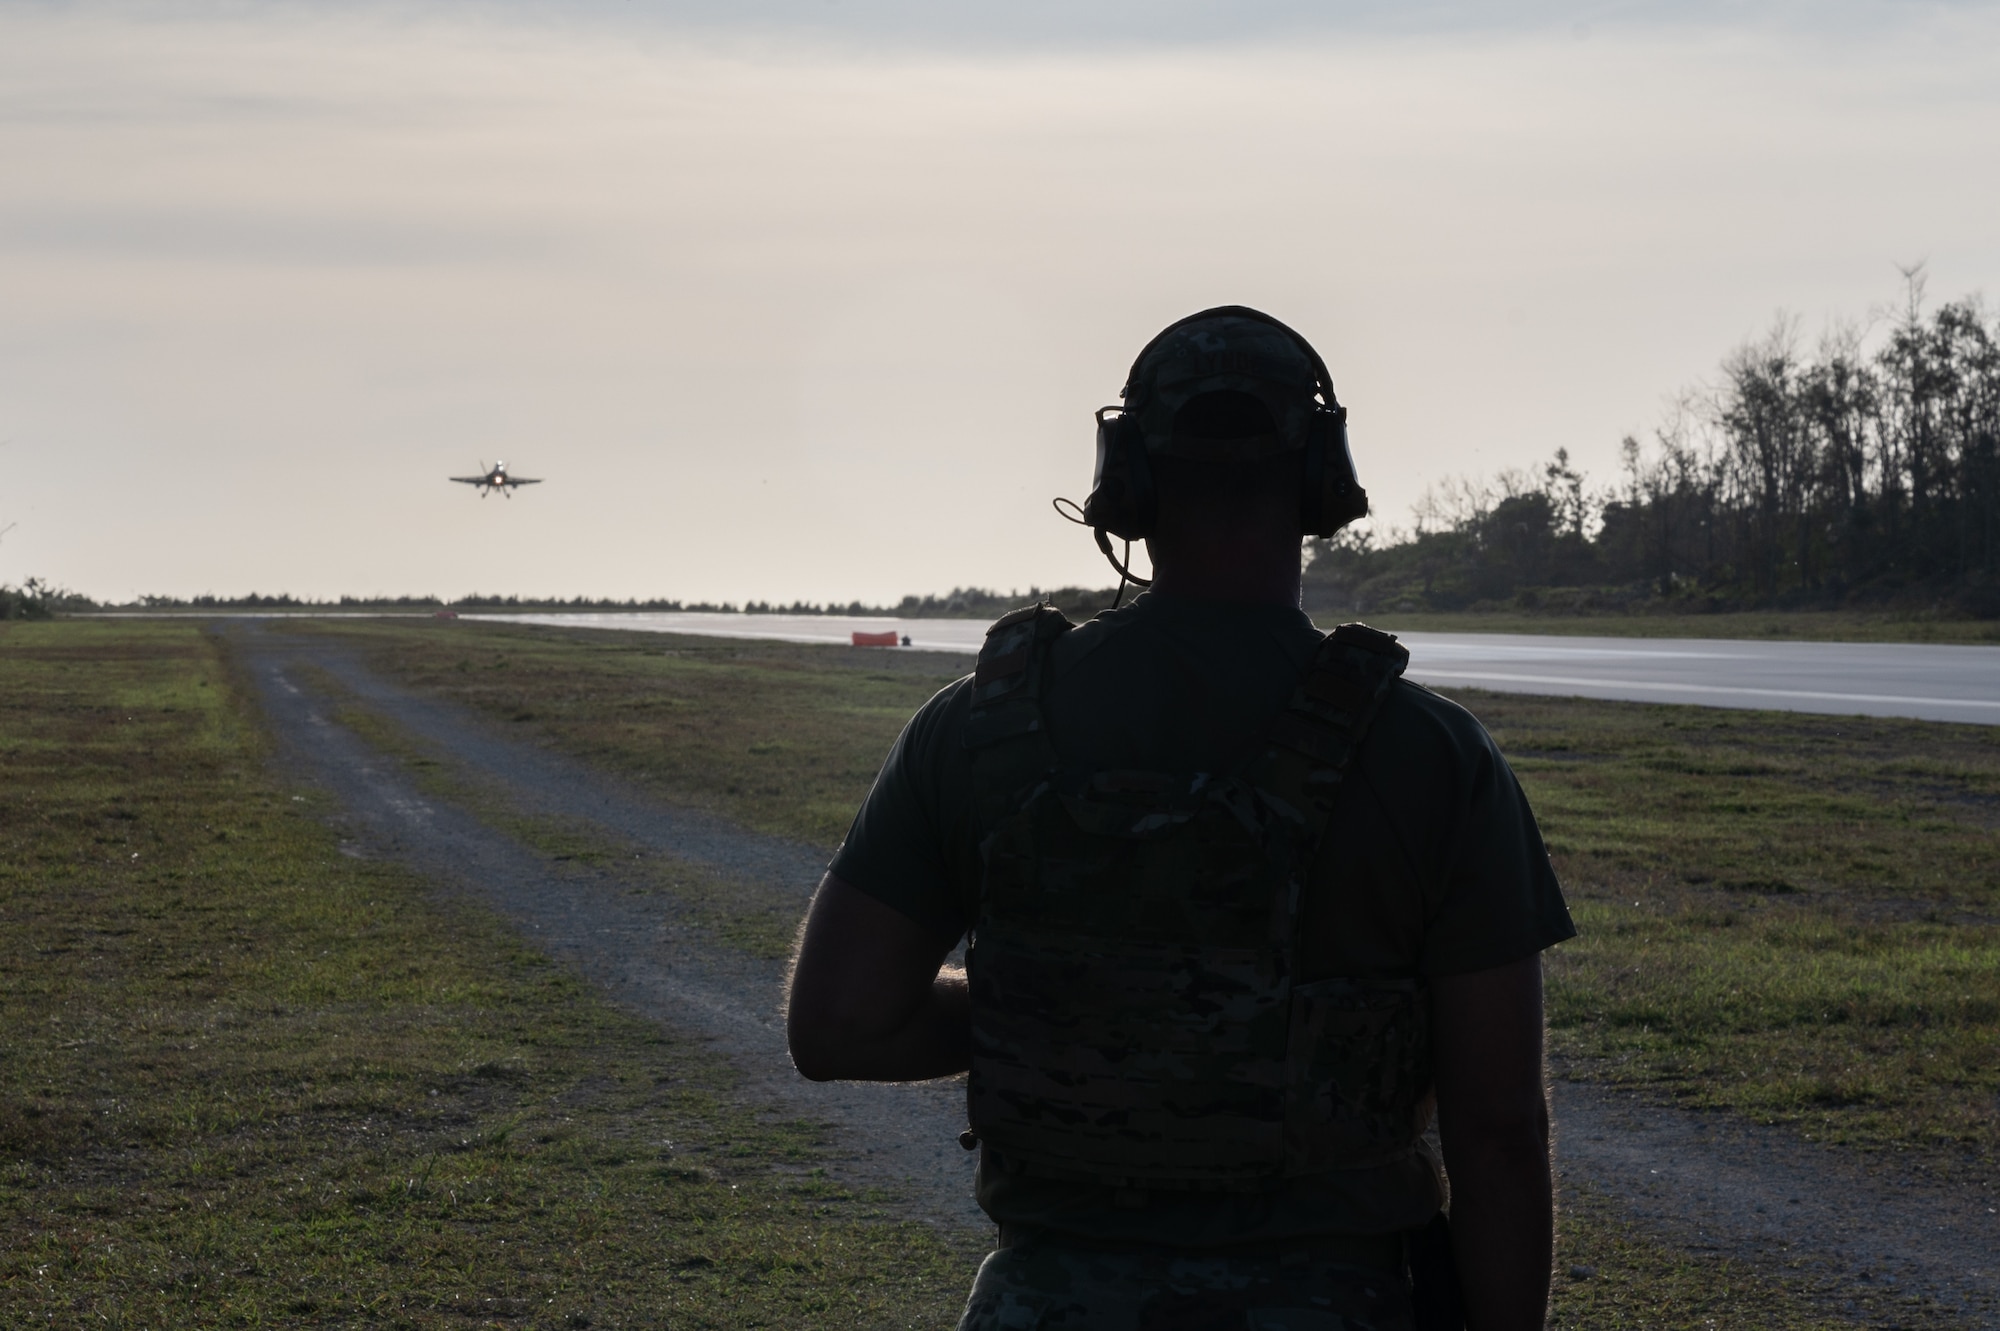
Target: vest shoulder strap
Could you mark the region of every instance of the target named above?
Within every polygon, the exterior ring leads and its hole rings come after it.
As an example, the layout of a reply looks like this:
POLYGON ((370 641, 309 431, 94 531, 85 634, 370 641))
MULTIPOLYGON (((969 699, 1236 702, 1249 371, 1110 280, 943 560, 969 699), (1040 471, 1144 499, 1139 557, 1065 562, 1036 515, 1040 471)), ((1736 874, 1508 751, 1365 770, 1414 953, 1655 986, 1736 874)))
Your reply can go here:
POLYGON ((963 740, 965 748, 976 749, 1043 730, 1041 694, 1050 646, 1075 626, 1052 604, 1037 604, 1013 610, 992 625, 979 652, 971 690, 971 710, 963 740))
POLYGON ((982 646, 971 688, 971 706, 962 741, 971 761, 975 817, 982 828, 990 830, 1006 814, 1021 791, 1042 780, 1055 761, 1044 718, 1042 699, 1051 647, 1075 626, 1053 605, 1037 604, 1012 611, 992 625, 982 646))
POLYGON ((1390 635, 1356 622, 1339 626, 1323 640, 1290 703, 1272 724, 1270 766, 1259 783, 1289 798, 1304 800, 1299 811, 1308 816, 1330 812, 1332 797, 1371 724, 1408 663, 1408 652, 1390 635))
POLYGON ((1291 826, 1291 871, 1284 901, 1274 903, 1271 934, 1274 946, 1295 972, 1299 913, 1341 785, 1375 717, 1407 665, 1408 653, 1392 636, 1357 623, 1341 625, 1323 639, 1289 704, 1274 720, 1267 734, 1269 744, 1254 780, 1264 797, 1291 826))

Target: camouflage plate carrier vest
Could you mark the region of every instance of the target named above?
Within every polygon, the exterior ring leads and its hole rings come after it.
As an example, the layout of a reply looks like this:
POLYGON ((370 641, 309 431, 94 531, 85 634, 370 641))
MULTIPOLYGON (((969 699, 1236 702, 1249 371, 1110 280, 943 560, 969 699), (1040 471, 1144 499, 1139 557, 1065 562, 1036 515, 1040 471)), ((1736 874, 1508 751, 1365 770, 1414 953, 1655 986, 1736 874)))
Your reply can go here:
POLYGON ((1421 981, 1337 979, 1297 984, 1298 922, 1308 874, 1345 772, 1370 722, 1408 661, 1391 636, 1350 624, 1326 637, 1295 695, 1248 760, 1233 774, 1065 770, 1049 737, 1042 700, 1053 643, 1074 626, 1051 606, 1009 613, 991 628, 978 660, 965 743, 971 753, 984 878, 967 963, 973 1004, 969 1121, 1001 1169, 1133 1189, 1261 1190, 1301 1175, 1387 1164, 1415 1151, 1431 1077, 1426 1004, 1421 981))

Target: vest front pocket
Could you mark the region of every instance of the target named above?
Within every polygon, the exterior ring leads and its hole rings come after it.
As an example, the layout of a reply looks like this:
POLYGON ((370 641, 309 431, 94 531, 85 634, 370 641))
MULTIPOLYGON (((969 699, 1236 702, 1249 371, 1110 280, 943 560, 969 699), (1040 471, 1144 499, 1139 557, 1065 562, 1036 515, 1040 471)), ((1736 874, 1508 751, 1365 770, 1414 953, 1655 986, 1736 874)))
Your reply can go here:
POLYGON ((1422 1115, 1431 1087, 1431 1053, 1427 986, 1419 979, 1362 979, 1339 977, 1297 986, 1292 992, 1287 1064, 1286 1171, 1294 1175, 1381 1165, 1408 1155, 1423 1130, 1422 1115))

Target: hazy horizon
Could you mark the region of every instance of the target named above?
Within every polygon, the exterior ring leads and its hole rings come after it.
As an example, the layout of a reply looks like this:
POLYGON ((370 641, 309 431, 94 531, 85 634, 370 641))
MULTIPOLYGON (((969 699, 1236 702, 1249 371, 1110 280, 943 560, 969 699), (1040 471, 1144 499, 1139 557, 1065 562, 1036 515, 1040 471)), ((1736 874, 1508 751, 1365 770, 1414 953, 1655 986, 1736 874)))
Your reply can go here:
POLYGON ((1095 548, 1047 506, 1088 487, 1091 410, 1113 399, 1132 354, 1162 323, 1205 304, 1257 304, 1315 340, 1351 409, 1357 462, 1386 528, 1445 476, 1533 466, 1564 446, 1598 485, 1614 479, 1619 438, 1658 422, 1666 399, 1788 310, 1806 337, 1900 297, 1899 265, 1926 262, 1935 299, 2000 286, 1999 183, 1978 166, 2000 127, 2000 15, 1992 5, 1245 6, 983 6, 773 0, 743 5, 21 5, 0 19, 0 529, 0 583, 38 575, 107 601, 148 594, 499 595, 891 603, 908 593, 1110 584, 1095 548), (445 480, 499 460, 546 483, 503 501, 445 480))

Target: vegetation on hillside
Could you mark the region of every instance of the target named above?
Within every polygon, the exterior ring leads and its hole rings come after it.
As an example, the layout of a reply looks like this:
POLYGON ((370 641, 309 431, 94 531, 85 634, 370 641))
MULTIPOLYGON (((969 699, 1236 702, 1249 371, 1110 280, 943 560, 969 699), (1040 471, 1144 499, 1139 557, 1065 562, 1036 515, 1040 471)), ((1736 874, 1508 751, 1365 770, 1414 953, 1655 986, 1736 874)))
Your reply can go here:
POLYGON ((529 597, 475 593, 457 598, 442 598, 435 595, 362 596, 346 595, 330 598, 296 597, 288 593, 264 594, 253 591, 247 594, 223 596, 207 593, 186 597, 149 594, 138 597, 132 606, 151 610, 288 611, 385 611, 422 612, 442 609, 502 611, 736 611, 738 607, 729 603, 689 602, 663 598, 529 597))
POLYGON ((1416 511, 1415 531, 1382 541, 1363 531, 1317 543, 1308 572, 1308 607, 1358 611, 1492 609, 1543 611, 1786 609, 1866 605, 1925 606, 1973 617, 2000 617, 2000 328, 1974 296, 1925 311, 1921 271, 1911 271, 1904 305, 1876 327, 1836 325, 1806 352, 1790 319, 1725 358, 1716 383, 1683 394, 1648 446, 1626 437, 1620 483, 1593 491, 1562 449, 1538 472, 1505 471, 1488 483, 1454 481, 1433 489, 1416 511))
MULTIPOLYGON (((204 594, 189 597, 142 595, 133 607, 151 610, 313 612, 348 610, 421 612, 447 609, 474 612, 693 612, 919 618, 994 618, 1018 606, 1042 600, 1053 601, 1074 619, 1084 619, 1111 605, 1117 589, 1062 588, 1046 591, 1037 587, 1006 593, 968 586, 942 595, 909 595, 892 604, 748 601, 743 603, 698 601, 686 602, 671 598, 532 597, 473 594, 452 599, 433 596, 342 596, 327 599, 301 598, 288 593, 227 596, 204 594)), ((85 598, 62 592, 62 609, 103 608, 85 598)), ((0 611, 4 611, 8 589, 0 588, 0 611)))
POLYGON ((0 583, 0 620, 50 619, 59 611, 89 607, 91 603, 85 598, 38 578, 30 577, 19 587, 0 583))

